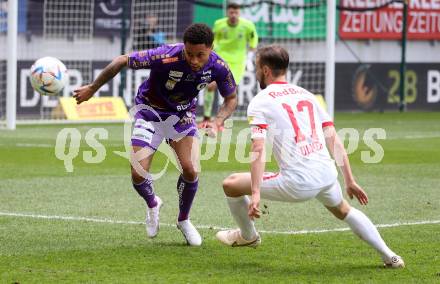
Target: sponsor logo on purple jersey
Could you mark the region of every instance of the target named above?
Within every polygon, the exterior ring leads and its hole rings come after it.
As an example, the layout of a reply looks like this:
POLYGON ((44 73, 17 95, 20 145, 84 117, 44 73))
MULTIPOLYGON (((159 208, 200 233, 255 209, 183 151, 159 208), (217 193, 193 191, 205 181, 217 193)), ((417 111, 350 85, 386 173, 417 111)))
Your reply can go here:
POLYGON ((128 66, 134 69, 151 69, 150 77, 139 86, 138 92, 135 100, 137 104, 145 104, 160 109, 177 112, 186 111, 195 109, 197 95, 203 89, 212 81, 216 81, 220 94, 224 97, 228 96, 235 92, 236 86, 233 76, 227 65, 215 52, 211 52, 208 62, 198 71, 193 71, 185 59, 184 54, 184 45, 181 43, 172 45, 165 45, 155 49, 134 52, 129 55, 128 66))

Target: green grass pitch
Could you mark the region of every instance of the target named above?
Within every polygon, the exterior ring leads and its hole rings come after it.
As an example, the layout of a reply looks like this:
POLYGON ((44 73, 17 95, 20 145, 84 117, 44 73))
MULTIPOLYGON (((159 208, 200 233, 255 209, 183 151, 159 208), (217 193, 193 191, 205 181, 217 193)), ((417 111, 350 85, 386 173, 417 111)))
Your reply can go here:
MULTIPOLYGON (((248 165, 237 163, 234 157, 235 144, 229 150, 229 162, 217 162, 218 153, 212 159, 202 162, 199 191, 194 203, 191 218, 194 224, 199 226, 204 242, 202 248, 187 247, 179 231, 174 226, 178 210, 176 188, 177 170, 170 165, 166 175, 155 183, 157 193, 165 202, 161 216, 161 231, 156 239, 147 239, 143 224, 145 205, 132 188, 127 160, 112 152, 123 150, 123 126, 115 124, 87 125, 20 126, 16 131, 0 130, 0 283, 7 283, 85 283, 301 283, 440 283, 440 113, 395 113, 337 114, 335 121, 337 129, 350 127, 358 130, 361 138, 368 128, 384 128, 388 138, 376 141, 384 148, 384 158, 380 163, 366 164, 361 161, 361 152, 370 150, 363 141, 350 157, 354 174, 370 196, 370 205, 361 208, 354 200, 350 203, 365 212, 375 224, 396 225, 379 229, 389 246, 404 258, 407 266, 404 270, 387 270, 382 268, 379 256, 349 231, 333 231, 347 225, 335 219, 316 201, 297 204, 262 202, 268 207, 261 220, 257 220, 257 228, 262 231, 262 245, 256 249, 224 247, 215 240, 215 232, 218 227, 235 227, 224 199, 221 187, 221 180, 234 171, 248 171, 248 165), (73 161, 74 170, 71 174, 65 171, 63 163, 55 157, 54 144, 58 132, 65 127, 75 127, 82 133, 80 153, 73 161), (102 140, 107 154, 103 163, 87 164, 82 159, 83 151, 92 151, 84 139, 87 129, 104 127, 108 132, 108 140, 102 140), (294 231, 330 230, 328 232, 293 234, 294 231), (428 224, 407 225, 421 222, 428 224)), ((165 162, 165 155, 158 153, 154 161, 154 171, 159 171, 165 162)), ((231 140, 237 142, 236 135, 246 124, 236 122, 231 140)), ((275 163, 270 163, 267 170, 276 170, 275 163)))

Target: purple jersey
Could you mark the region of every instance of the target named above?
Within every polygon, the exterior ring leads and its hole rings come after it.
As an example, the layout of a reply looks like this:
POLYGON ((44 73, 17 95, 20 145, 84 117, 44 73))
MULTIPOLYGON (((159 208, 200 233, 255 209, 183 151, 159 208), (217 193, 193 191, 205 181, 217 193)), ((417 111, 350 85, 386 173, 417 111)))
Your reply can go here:
POLYGON ((149 78, 140 85, 136 98, 136 104, 145 104, 160 109, 179 112, 195 108, 196 98, 200 90, 204 89, 210 82, 216 81, 220 94, 224 97, 228 96, 235 92, 236 86, 233 76, 227 65, 215 52, 211 52, 208 62, 198 71, 193 71, 185 59, 184 54, 184 45, 181 43, 172 45, 165 45, 158 48, 142 51, 134 52, 129 55, 128 62, 129 67, 135 69, 152 69, 149 78))

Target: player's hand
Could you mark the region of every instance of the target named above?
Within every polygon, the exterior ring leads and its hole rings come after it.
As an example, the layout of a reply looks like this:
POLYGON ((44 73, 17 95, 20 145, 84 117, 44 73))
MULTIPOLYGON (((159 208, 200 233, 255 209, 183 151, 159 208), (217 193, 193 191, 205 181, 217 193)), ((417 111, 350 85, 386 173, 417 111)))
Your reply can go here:
POLYGON ((81 104, 83 102, 88 100, 94 95, 95 91, 92 87, 92 85, 90 84, 88 85, 82 86, 74 90, 74 95, 72 96, 76 99, 77 103, 77 104, 81 104))
POLYGON ((252 194, 251 201, 250 205, 249 203, 248 213, 249 217, 253 220, 255 218, 260 218, 261 214, 261 212, 259 208, 260 198, 260 194, 252 194))
POLYGON ((347 193, 351 200, 352 198, 353 200, 353 196, 356 197, 361 205, 367 205, 368 203, 368 197, 365 191, 355 182, 352 182, 346 185, 346 189, 347 193))
POLYGON ((219 127, 215 121, 208 121, 206 125, 206 135, 212 138, 215 138, 217 135, 219 127))

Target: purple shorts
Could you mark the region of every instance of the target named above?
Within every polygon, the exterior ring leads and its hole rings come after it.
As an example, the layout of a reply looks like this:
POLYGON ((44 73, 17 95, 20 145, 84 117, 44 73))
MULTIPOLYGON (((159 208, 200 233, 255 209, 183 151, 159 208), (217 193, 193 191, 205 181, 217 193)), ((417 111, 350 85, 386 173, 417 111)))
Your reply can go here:
POLYGON ((198 137, 198 133, 196 121, 195 111, 185 111, 181 112, 165 111, 160 110, 144 105, 142 109, 135 114, 135 120, 131 140, 132 146, 149 147, 156 151, 165 138, 168 144, 171 141, 178 141, 183 138, 188 136, 193 137, 198 137))

